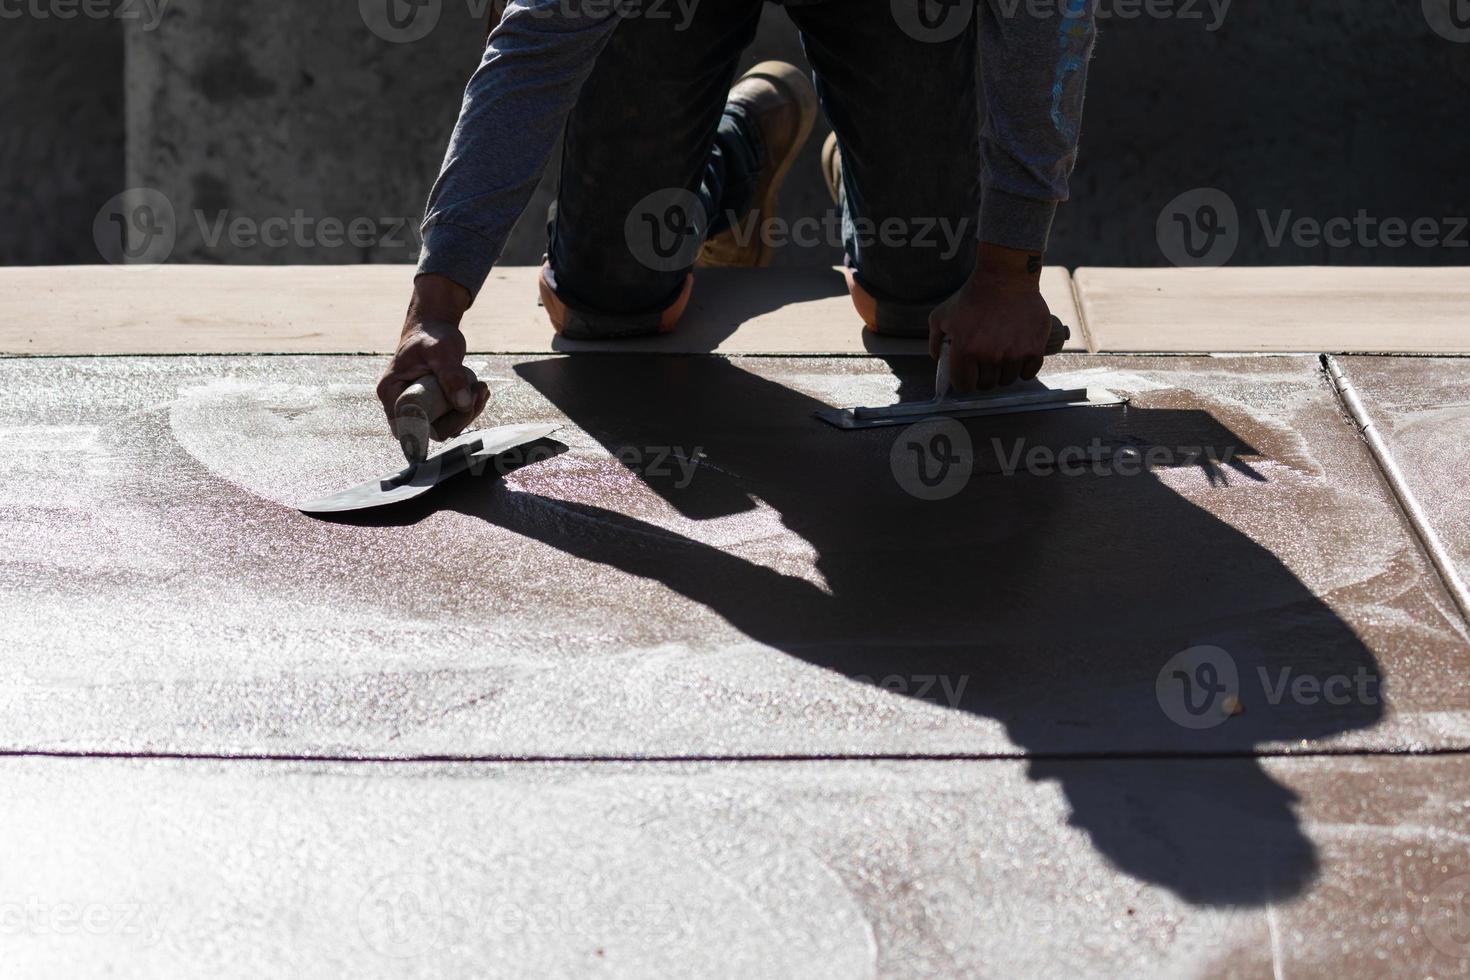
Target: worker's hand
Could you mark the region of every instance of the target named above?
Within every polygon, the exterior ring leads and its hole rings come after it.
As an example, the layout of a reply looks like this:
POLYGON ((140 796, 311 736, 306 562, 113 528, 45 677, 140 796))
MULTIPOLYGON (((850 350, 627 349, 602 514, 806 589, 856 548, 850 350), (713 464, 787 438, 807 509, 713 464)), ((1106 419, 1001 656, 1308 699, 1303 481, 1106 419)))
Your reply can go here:
POLYGON ((949 362, 953 389, 962 393, 1014 383, 1018 378, 1033 379, 1041 368, 1050 332, 1050 312, 1040 292, 1040 255, 982 243, 974 270, 962 288, 934 310, 930 317, 929 352, 937 361, 944 337, 950 338, 949 362))
POLYGON ((399 415, 398 402, 406 388, 426 375, 434 375, 453 410, 433 422, 434 438, 445 440, 458 435, 484 410, 489 398, 489 387, 483 382, 470 383, 463 364, 467 345, 458 325, 471 300, 468 291, 451 280, 436 275, 420 275, 415 281, 415 287, 396 352, 377 385, 377 394, 396 438, 395 422, 399 415))

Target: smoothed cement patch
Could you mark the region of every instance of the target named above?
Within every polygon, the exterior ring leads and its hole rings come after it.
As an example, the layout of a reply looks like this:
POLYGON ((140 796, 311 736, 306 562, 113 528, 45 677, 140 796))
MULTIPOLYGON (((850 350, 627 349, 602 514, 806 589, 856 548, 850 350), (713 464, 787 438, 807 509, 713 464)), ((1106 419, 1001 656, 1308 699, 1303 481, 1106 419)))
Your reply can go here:
POLYGON ((922 499, 951 449, 902 429, 840 433, 809 417, 820 404, 870 404, 929 395, 928 359, 695 358, 579 355, 475 360, 496 395, 487 423, 558 422, 559 453, 507 474, 464 478, 365 524, 330 523, 301 515, 291 505, 399 468, 372 390, 380 359, 340 357, 0 361, 10 469, 0 488, 0 746, 13 749, 399 757, 1014 754, 1448 748, 1470 744, 1462 626, 1312 358, 1054 358, 1048 377, 1111 387, 1134 398, 1131 406, 969 420, 957 431, 975 447, 970 475, 952 464, 945 499, 922 499), (1025 462, 1071 449, 1097 460, 1072 476, 1025 462), (1133 453, 1161 452, 1158 467, 1139 472, 1133 453))
POLYGON ((1458 975, 1470 951, 1453 915, 1470 893, 1470 845, 1463 831, 1470 774, 1463 759, 840 763, 684 765, 335 765, 15 759, 0 760, 8 804, 0 811, 0 891, 7 976, 650 977, 1205 976, 1458 975))

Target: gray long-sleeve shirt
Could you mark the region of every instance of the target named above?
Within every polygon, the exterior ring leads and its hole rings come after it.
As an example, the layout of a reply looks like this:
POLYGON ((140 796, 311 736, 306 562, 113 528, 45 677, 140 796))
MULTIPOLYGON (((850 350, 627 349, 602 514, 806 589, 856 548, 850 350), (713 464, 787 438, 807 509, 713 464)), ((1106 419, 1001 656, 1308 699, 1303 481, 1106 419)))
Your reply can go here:
MULTIPOLYGON (((424 240, 418 272, 444 275, 477 295, 539 181, 561 128, 598 56, 620 21, 609 3, 606 12, 591 13, 592 3, 572 17, 562 13, 564 0, 511 0, 489 39, 482 62, 468 84, 443 166, 431 193, 423 226, 424 240)), ((982 241, 1034 251, 1044 251, 1057 203, 1067 199, 1067 184, 1075 162, 1087 67, 1095 34, 1091 0, 980 0, 976 8, 987 113, 981 136, 984 193, 979 236, 982 241)))

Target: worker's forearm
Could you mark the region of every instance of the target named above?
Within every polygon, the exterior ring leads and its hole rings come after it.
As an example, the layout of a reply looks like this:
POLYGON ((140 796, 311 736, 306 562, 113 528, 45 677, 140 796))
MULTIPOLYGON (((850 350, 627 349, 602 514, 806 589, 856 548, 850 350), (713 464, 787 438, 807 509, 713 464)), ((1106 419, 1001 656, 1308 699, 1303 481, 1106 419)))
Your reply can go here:
POLYGON ((1044 252, 1057 204, 1068 198, 1068 182, 1075 164, 1088 65, 1095 37, 1093 0, 1065 0, 1039 5, 990 0, 980 6, 981 61, 988 115, 980 137, 985 191, 980 224, 981 241, 1034 253, 1044 252))
POLYGON ((458 326, 473 299, 467 289, 451 279, 434 273, 423 273, 416 276, 405 328, 412 324, 433 319, 458 326))
POLYGON ((560 0, 512 0, 490 37, 482 63, 469 82, 445 160, 428 202, 419 272, 444 277, 462 286, 473 299, 498 258, 514 223, 525 208, 545 168, 558 134, 601 50, 620 19, 610 11, 565 15, 560 0))
POLYGON ((1040 250, 1012 248, 991 243, 982 243, 977 251, 975 269, 978 273, 1030 282, 1039 283, 1043 254, 1040 250))

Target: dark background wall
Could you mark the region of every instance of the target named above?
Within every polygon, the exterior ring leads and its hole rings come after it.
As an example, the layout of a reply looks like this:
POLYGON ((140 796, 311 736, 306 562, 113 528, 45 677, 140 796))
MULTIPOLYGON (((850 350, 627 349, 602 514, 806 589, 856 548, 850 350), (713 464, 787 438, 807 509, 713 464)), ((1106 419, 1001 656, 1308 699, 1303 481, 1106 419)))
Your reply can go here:
MULTIPOLYGON (((482 43, 484 23, 473 0, 443 0, 433 30, 417 40, 387 39, 370 27, 372 0, 359 4, 288 0, 114 0, 108 17, 23 15, 0 23, 0 264, 100 262, 92 222, 107 201, 127 188, 152 188, 174 209, 178 232, 170 261, 264 263, 413 261, 415 225, 482 43), (309 230, 278 246, 220 230, 239 218, 249 227, 296 215, 312 229, 324 219, 368 222, 374 231, 338 245, 309 230)), ((1051 260, 1066 265, 1165 265, 1154 228, 1166 204, 1197 188, 1218 188, 1239 211, 1237 264, 1468 264, 1470 245, 1385 244, 1355 231, 1345 245, 1271 239, 1257 212, 1271 224, 1302 218, 1436 219, 1441 236, 1470 211, 1470 125, 1470 31, 1457 41, 1448 0, 1354 0, 1328 5, 1235 0, 1220 21, 1206 0, 1174 0, 1165 16, 1122 17, 1127 0, 1108 0, 1089 92, 1080 164, 1054 233, 1051 260)), ((786 215, 818 214, 831 207, 815 162, 823 125, 787 184, 786 215)), ((536 262, 554 181, 548 177, 513 239, 506 261, 536 262)), ((800 47, 782 11, 770 6, 747 63, 774 56, 800 62, 800 47)), ((832 264, 836 248, 788 246, 776 260, 783 265, 832 264)))
POLYGON ((24 18, 0 21, 0 220, 0 264, 99 262, 92 235, 93 218, 101 204, 122 188, 125 175, 124 142, 123 47, 119 25, 109 21, 24 18))

